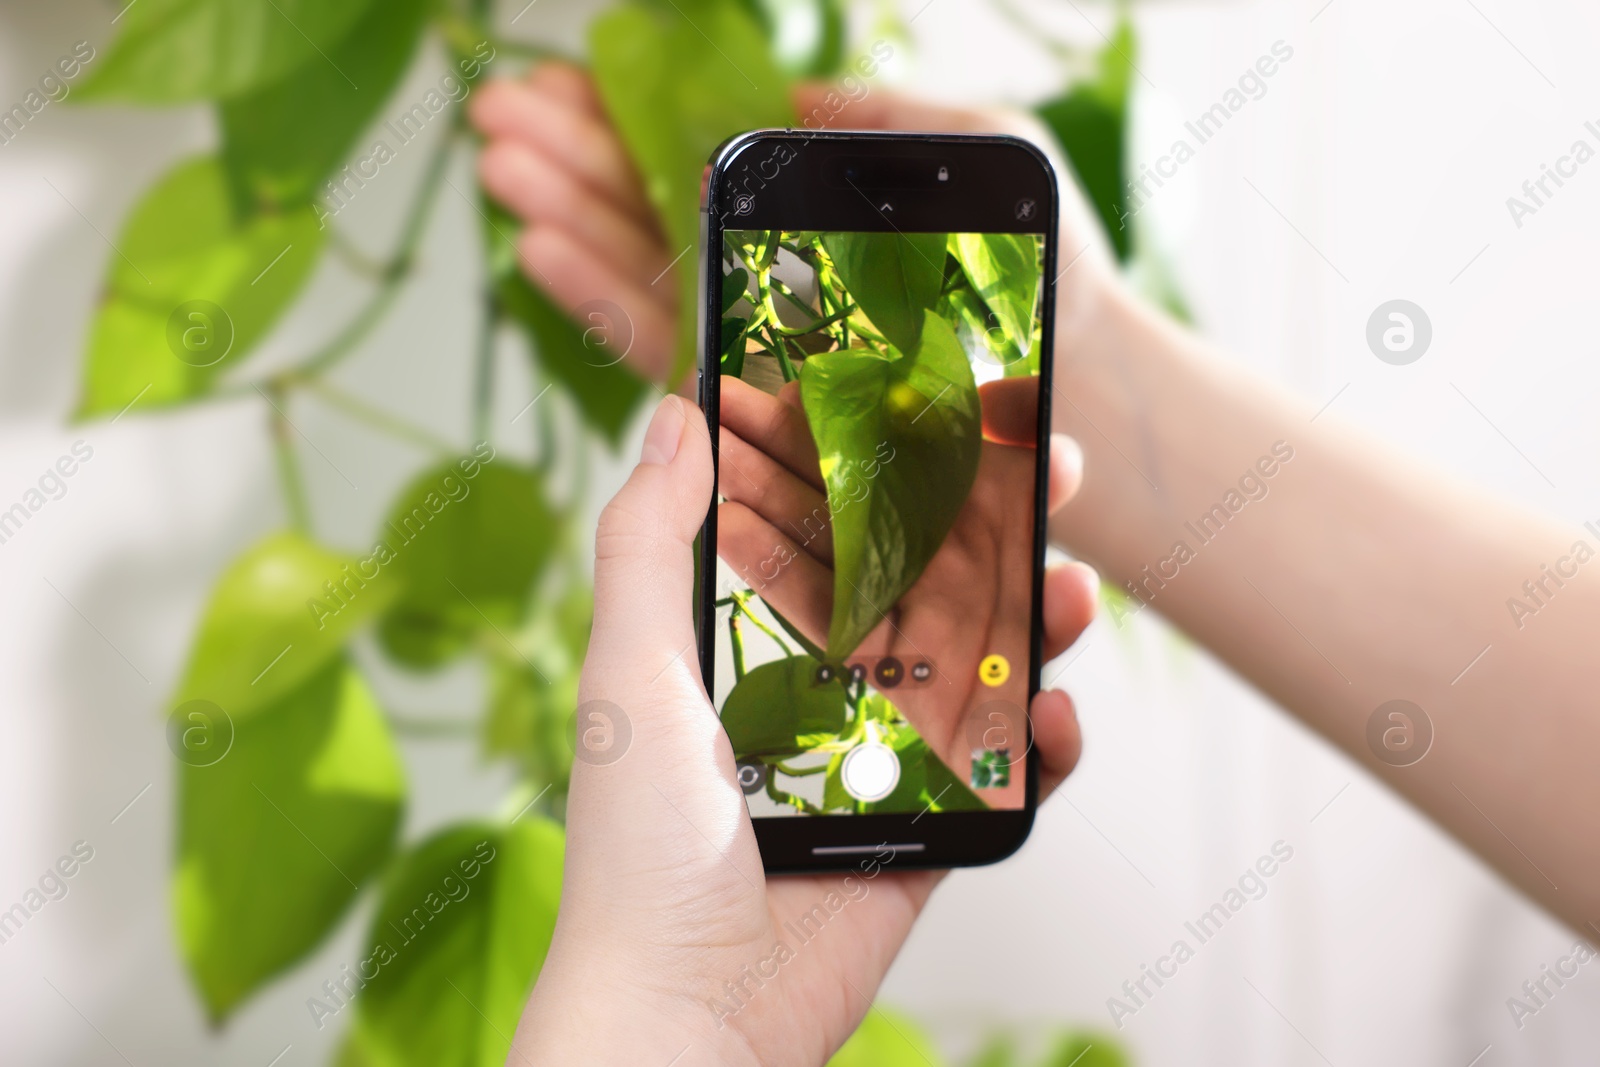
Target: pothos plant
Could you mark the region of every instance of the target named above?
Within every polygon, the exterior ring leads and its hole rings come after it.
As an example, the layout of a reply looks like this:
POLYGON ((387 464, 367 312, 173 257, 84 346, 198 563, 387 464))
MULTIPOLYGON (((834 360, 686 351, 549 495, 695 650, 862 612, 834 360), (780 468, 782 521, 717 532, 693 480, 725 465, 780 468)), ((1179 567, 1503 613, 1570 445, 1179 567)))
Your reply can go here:
MULTIPOLYGON (((363 400, 359 377, 336 374, 405 291, 453 156, 473 149, 458 100, 480 79, 553 53, 548 44, 509 35, 528 12, 519 0, 143 0, 122 10, 118 36, 76 99, 160 106, 206 104, 216 117, 216 148, 175 165, 143 193, 121 227, 89 332, 78 419, 155 412, 243 396, 257 404, 276 455, 287 525, 246 547, 216 580, 167 713, 180 739, 172 904, 180 951, 209 1020, 217 1026, 339 930, 364 890, 379 895, 360 955, 307 998, 308 1025, 352 1018, 341 1063, 498 1065, 549 943, 559 893, 571 710, 590 619, 581 497, 583 457, 619 441, 650 386, 586 350, 583 331, 516 269, 511 220, 476 191, 467 195, 484 221, 479 325, 445 361, 473 378, 469 449, 363 400), (401 840, 407 781, 395 735, 405 724, 379 703, 350 646, 368 632, 389 662, 422 675, 470 658, 489 679, 480 730, 486 756, 511 762, 527 786, 507 811, 401 840), (336 547, 319 538, 304 486, 294 410, 311 397, 430 457, 377 524, 371 544, 336 547), (270 373, 250 366, 250 356, 301 296, 325 257, 370 281, 370 292, 325 342, 270 373), (523 336, 536 380, 566 399, 531 412, 537 459, 522 464, 498 450, 488 421, 496 340, 507 330, 523 336), (385 255, 359 250, 334 215, 425 124, 428 157, 385 255), (423 52, 442 60, 448 73, 413 102, 394 95, 423 52), (582 433, 556 432, 556 408, 575 414, 582 433)), ((700 169, 717 142, 742 129, 794 123, 786 89, 796 77, 829 78, 851 55, 842 0, 623 0, 592 22, 585 61, 676 248, 694 243, 700 169)), ((1121 153, 1131 35, 1125 24, 1086 78, 1043 108, 1116 235, 1121 212, 1121 153)), ((684 314, 678 373, 691 365, 690 314, 684 314)), ((885 1047, 870 1062, 896 1064, 908 1053, 885 1047)), ((687 307, 693 271, 677 271, 687 307)))
MULTIPOLYGON (((998 364, 1009 377, 1038 373, 1042 244, 1035 236, 1019 234, 865 233, 730 231, 725 235, 721 370, 724 375, 799 383, 801 401, 819 456, 828 502, 833 561, 832 613, 822 648, 752 590, 732 590, 724 600, 735 682, 721 716, 737 757, 755 765, 771 799, 808 813, 983 809, 985 803, 935 754, 888 697, 869 688, 867 671, 847 671, 847 659, 922 574, 955 524, 976 479, 982 441, 974 361, 998 364), (894 791, 879 801, 859 802, 843 788, 843 762, 850 751, 868 740, 894 750, 902 772, 894 791), (761 629, 781 650, 782 658, 745 671, 744 626, 761 629), (779 780, 825 775, 819 803, 782 788, 779 780), (804 299, 779 275, 780 253, 787 257, 793 282, 814 295, 804 299), (752 607, 757 603, 789 636, 779 635, 752 607)), ((969 784, 1000 784, 981 774, 969 784)))

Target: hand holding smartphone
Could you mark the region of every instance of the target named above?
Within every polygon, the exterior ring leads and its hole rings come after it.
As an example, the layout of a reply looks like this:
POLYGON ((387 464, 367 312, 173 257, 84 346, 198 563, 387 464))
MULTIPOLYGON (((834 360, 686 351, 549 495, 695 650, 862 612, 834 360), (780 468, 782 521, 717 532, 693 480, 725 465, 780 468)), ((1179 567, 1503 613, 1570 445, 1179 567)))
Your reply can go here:
POLYGON ((713 162, 705 191, 701 395, 716 450, 717 496, 702 537, 699 631, 703 676, 733 747, 765 864, 770 871, 850 867, 888 843, 899 866, 945 867, 994 862, 1019 847, 1032 824, 1038 772, 1026 710, 1039 685, 1056 209, 1055 175, 1035 148, 1012 138, 772 131, 746 135, 725 145, 713 162))

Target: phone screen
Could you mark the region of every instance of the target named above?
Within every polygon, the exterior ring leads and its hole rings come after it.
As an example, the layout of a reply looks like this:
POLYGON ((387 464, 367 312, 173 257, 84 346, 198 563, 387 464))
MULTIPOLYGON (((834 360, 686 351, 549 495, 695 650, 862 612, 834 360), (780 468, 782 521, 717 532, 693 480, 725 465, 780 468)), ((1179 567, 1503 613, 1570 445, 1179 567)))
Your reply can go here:
POLYGON ((713 699, 733 747, 752 816, 903 814, 1019 809, 1027 805, 1028 700, 1036 683, 1037 499, 1042 487, 1040 366, 1045 239, 1042 234, 723 230, 713 699))

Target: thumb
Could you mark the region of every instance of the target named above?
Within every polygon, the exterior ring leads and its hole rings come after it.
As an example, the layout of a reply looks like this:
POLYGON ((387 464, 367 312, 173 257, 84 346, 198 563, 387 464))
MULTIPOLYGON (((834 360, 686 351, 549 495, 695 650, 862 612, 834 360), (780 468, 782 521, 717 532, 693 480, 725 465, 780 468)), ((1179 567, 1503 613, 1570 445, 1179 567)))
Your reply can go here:
POLYGON ((703 416, 693 404, 677 396, 667 396, 655 412, 644 439, 637 468, 599 517, 596 539, 594 624, 580 687, 581 701, 605 700, 627 707, 643 694, 672 682, 703 694, 693 627, 693 541, 707 515, 712 491, 712 456, 703 416))

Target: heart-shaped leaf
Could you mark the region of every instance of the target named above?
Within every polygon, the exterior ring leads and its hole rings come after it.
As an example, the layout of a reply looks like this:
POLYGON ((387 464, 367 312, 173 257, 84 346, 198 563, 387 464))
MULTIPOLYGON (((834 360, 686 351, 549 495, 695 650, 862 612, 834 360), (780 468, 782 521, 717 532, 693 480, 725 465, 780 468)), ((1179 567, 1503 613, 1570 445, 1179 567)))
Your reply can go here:
POLYGON ((917 580, 957 519, 975 479, 982 444, 979 405, 972 368, 949 324, 925 310, 920 345, 908 355, 853 348, 810 356, 800 372, 802 401, 818 451, 829 498, 834 542, 834 595, 826 652, 835 661, 848 656, 917 580))
POLYGON ((827 233, 821 241, 850 296, 885 338, 904 353, 917 350, 925 313, 934 306, 940 292, 946 258, 947 234, 864 233, 827 233))
POLYGON ((510 1040, 550 944, 560 898, 564 845, 562 829, 548 821, 527 815, 507 827, 485 823, 458 825, 439 832, 401 859, 389 880, 366 945, 372 965, 360 964, 363 973, 377 972, 355 1000, 361 1043, 374 1060, 388 1067, 503 1067, 510 1040))
MULTIPOLYGON (((693 248, 699 241, 699 207, 702 176, 711 153, 728 137, 754 128, 793 126, 798 123, 788 96, 788 80, 775 65, 760 26, 740 4, 684 0, 671 6, 630 2, 618 5, 593 22, 590 33, 592 68, 605 108, 643 179, 648 199, 659 213, 673 251, 693 248)), ((695 363, 695 270, 678 270, 680 325, 676 373, 681 376, 695 363)))
POLYGON ((324 238, 310 207, 238 220, 222 169, 215 157, 201 157, 178 165, 150 189, 132 212, 115 242, 106 293, 91 329, 79 417, 119 412, 137 399, 141 408, 179 403, 205 395, 220 374, 238 365, 290 304, 316 264, 324 238))
MULTIPOLYGON (((369 4, 349 32, 327 52, 327 61, 306 62, 277 79, 220 102, 222 158, 238 205, 247 210, 292 206, 309 202, 317 193, 319 184, 346 158, 356 137, 364 131, 412 61, 434 0, 395 0, 369 4)), ((435 88, 417 104, 424 108, 423 123, 451 102, 435 88)), ((391 151, 403 144, 385 131, 380 140, 391 151)), ((354 166, 358 183, 364 165, 354 166)))
MULTIPOLYGON (((121 32, 92 78, 80 90, 84 98, 116 99, 161 104, 231 96, 272 81, 303 64, 315 62, 334 68, 330 53, 370 7, 383 5, 370 0, 138 0, 123 7, 121 32)), ((355 88, 367 88, 351 78, 355 88)))
POLYGON ((333 553, 299 534, 286 531, 266 537, 236 559, 217 582, 204 612, 184 676, 173 702, 174 706, 199 698, 216 704, 238 723, 297 688, 339 654, 351 634, 382 610, 396 594, 392 583, 384 577, 380 552, 362 559, 333 553))
POLYGON ((1041 271, 1039 239, 1032 234, 980 234, 964 233, 950 235, 950 250, 960 263, 972 287, 994 315, 1010 343, 1024 355, 1030 352, 1041 271))
POLYGON ((1035 112, 1048 125, 1067 154, 1088 199, 1095 208, 1120 261, 1127 261, 1133 250, 1132 232, 1129 226, 1125 156, 1129 95, 1138 45, 1131 20, 1124 13, 1106 46, 1098 55, 1095 75, 1072 86, 1067 92, 1038 106, 1035 112))
POLYGON ((173 880, 174 911, 180 948, 213 1022, 219 1022, 267 980, 310 953, 334 927, 356 895, 359 885, 389 858, 398 831, 405 788, 398 752, 373 696, 361 677, 341 658, 245 721, 236 721, 231 749, 208 766, 183 765, 179 774, 177 857, 173 880))
POLYGON ((525 618, 533 583, 547 563, 556 535, 557 517, 544 499, 542 481, 535 472, 492 459, 494 451, 484 444, 475 455, 425 471, 403 492, 379 536, 394 550, 393 575, 401 589, 379 623, 379 636, 385 651, 404 664, 421 669, 436 667, 461 652, 482 630, 505 635, 525 618))
POLYGON ((833 669, 821 678, 819 661, 808 655, 798 655, 756 667, 734 686, 725 700, 721 719, 737 757, 760 756, 779 758, 805 751, 809 744, 800 738, 837 734, 844 728, 848 707, 847 694, 839 671, 833 669))

